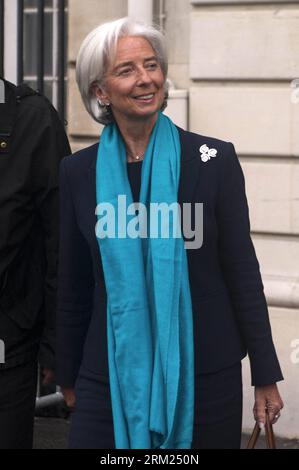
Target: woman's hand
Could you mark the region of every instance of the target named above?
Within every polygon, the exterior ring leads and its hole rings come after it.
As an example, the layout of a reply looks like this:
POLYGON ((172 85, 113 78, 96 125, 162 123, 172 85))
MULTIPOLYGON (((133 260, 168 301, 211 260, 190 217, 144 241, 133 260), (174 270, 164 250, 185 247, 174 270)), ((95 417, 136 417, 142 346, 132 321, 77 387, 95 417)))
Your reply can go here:
POLYGON ((75 398, 75 392, 73 388, 62 388, 61 391, 64 397, 64 399, 67 405, 70 409, 73 409, 75 406, 76 399, 75 398))
POLYGON ((255 387, 255 402, 253 410, 254 417, 261 429, 265 425, 266 417, 266 410, 268 414, 271 425, 272 424, 276 423, 280 416, 280 411, 284 405, 279 393, 276 383, 271 385, 255 387))

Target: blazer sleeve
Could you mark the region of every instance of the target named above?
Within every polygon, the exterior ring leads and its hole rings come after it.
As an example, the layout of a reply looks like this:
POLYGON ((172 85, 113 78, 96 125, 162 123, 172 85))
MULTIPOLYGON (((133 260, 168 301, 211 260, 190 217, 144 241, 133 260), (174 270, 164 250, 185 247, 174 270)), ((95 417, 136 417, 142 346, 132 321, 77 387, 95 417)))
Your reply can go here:
MULTIPOLYGON (((56 111, 43 97, 40 97, 43 106, 42 110, 43 114, 38 115, 40 133, 35 130, 33 131, 36 141, 36 146, 33 157, 31 174, 32 182, 32 188, 34 192, 34 199, 40 219, 44 235, 46 262, 44 307, 45 305, 45 325, 40 344, 39 361, 42 366, 47 368, 54 369, 55 345, 55 320, 57 285, 58 245, 59 232, 58 225, 58 203, 59 199, 58 188, 58 181, 59 165, 62 158, 70 154, 71 150, 68 141, 64 128, 56 111)), ((34 110, 37 113, 36 107, 34 110)))
POLYGON ((217 199, 217 216, 219 232, 219 249, 220 261, 240 332, 247 348, 251 367, 252 385, 259 386, 271 384, 284 379, 283 378, 273 343, 266 300, 258 262, 250 234, 249 210, 246 197, 244 176, 233 145, 229 142, 226 153, 221 156, 219 191, 217 199))
POLYGON ((60 235, 58 281, 57 321, 56 319, 57 336, 56 357, 57 382, 60 386, 73 389, 82 360, 84 343, 91 316, 93 302, 94 280, 90 250, 87 243, 79 229, 76 218, 68 173, 68 157, 62 160, 60 167, 60 235))

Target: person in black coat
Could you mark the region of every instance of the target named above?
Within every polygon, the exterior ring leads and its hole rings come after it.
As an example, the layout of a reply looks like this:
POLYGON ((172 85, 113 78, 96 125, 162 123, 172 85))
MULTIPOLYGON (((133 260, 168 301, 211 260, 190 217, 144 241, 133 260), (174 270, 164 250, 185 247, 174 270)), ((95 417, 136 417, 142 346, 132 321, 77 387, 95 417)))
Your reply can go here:
POLYGON ((54 353, 55 330, 56 288, 56 276, 58 256, 58 169, 61 158, 69 154, 70 149, 63 125, 56 111, 47 99, 25 85, 16 86, 9 82, 1 79, 3 95, 0 101, 0 251, 0 338, 4 345, 4 356, 0 362, 0 449, 9 449, 32 448, 34 411, 35 407, 37 375, 37 364, 39 360, 45 385, 53 380, 55 364, 54 353))
MULTIPOLYGON (((267 308, 259 266, 250 234, 249 214, 243 174, 233 144, 193 133, 177 128, 181 147, 181 164, 178 198, 180 206, 190 202, 195 218, 195 203, 203 203, 203 231, 196 249, 187 249, 188 241, 185 236, 192 306, 194 341, 194 379, 195 393, 194 426, 192 448, 240 448, 242 413, 242 392, 241 361, 248 353, 251 366, 252 384, 255 388, 254 417, 262 427, 267 412, 272 423, 276 423, 283 405, 276 383, 283 379, 273 343, 267 308)), ((115 423, 113 419, 107 349, 107 294, 104 271, 95 231, 97 220, 95 213, 96 201, 96 166, 99 143, 64 158, 61 164, 61 227, 57 327, 57 374, 66 402, 73 410, 70 443, 70 448, 115 448, 115 423)), ((77 81, 86 109, 96 121, 105 124, 116 122, 123 139, 127 156, 126 168, 134 202, 139 201, 142 163, 158 111, 164 109, 167 96, 166 80, 167 66, 163 36, 152 28, 125 18, 101 26, 88 35, 81 47, 77 62, 77 81)))

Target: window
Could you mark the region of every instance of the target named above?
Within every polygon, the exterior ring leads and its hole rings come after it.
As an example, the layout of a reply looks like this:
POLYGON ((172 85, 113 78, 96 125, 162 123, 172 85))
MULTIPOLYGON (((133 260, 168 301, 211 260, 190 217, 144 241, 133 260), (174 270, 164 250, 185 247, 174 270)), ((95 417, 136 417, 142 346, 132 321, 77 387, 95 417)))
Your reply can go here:
POLYGON ((24 0, 23 5, 23 72, 23 81, 29 84, 33 89, 44 88, 40 90, 51 100, 55 107, 59 108, 59 86, 65 86, 66 65, 65 54, 66 54, 65 47, 66 41, 61 41, 61 34, 59 30, 59 8, 63 7, 65 16, 67 14, 66 3, 58 0, 44 0, 44 13, 42 19, 38 14, 38 4, 41 0, 24 0), (64 84, 59 83, 59 61, 61 61, 60 54, 63 53, 64 75, 64 84), (38 30, 42 27, 43 32, 42 40, 43 42, 43 51, 38 51, 38 30), (42 68, 42 73, 43 77, 39 77, 38 66, 39 54, 41 54, 42 68), (39 24, 39 20, 43 22, 42 26, 39 24), (60 51, 62 46, 65 51, 60 51))

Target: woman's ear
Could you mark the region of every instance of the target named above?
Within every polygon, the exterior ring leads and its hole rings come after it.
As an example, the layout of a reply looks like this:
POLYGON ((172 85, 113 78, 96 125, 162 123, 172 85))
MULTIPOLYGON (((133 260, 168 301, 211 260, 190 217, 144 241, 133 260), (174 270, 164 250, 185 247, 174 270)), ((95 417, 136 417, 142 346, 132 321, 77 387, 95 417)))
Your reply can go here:
POLYGON ((102 97, 102 91, 97 83, 93 83, 90 88, 93 95, 97 97, 95 98, 101 99, 102 97))
POLYGON ((105 94, 103 89, 101 88, 100 87, 98 83, 93 83, 91 86, 91 90, 92 92, 100 102, 105 103, 109 101, 109 100, 106 94, 105 94))

